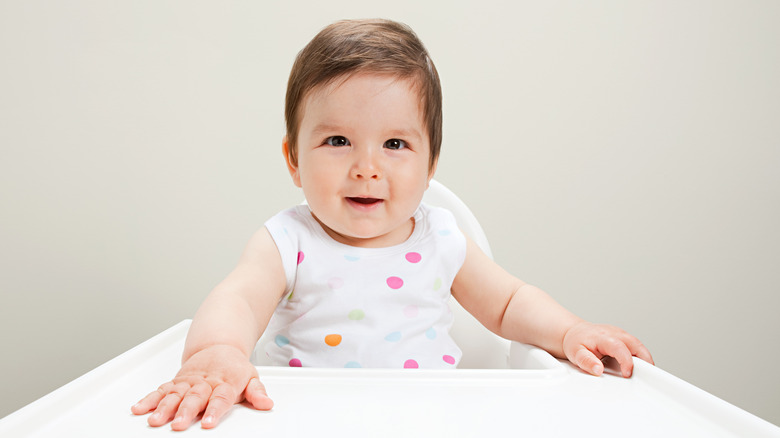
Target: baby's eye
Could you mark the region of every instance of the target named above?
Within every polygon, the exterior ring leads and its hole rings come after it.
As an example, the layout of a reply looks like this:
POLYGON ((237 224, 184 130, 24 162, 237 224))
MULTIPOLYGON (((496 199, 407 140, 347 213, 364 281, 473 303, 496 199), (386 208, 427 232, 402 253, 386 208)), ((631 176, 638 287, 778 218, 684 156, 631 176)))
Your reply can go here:
POLYGON ((389 139, 391 140, 387 140, 384 144, 384 147, 389 149, 396 150, 408 147, 407 143, 403 140, 397 139, 389 139))
POLYGON ((346 146, 350 145, 350 144, 349 140, 345 137, 341 136, 330 136, 332 137, 328 137, 325 141, 325 144, 327 144, 331 146, 346 146))

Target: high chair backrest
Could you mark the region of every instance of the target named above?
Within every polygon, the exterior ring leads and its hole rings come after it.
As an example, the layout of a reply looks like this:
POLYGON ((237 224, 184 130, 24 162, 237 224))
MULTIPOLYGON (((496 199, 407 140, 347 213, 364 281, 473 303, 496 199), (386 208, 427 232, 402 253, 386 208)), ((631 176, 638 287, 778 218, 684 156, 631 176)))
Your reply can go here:
MULTIPOLYGON (((451 298, 450 307, 454 315, 454 322, 450 334, 463 351, 463 356, 458 368, 508 368, 508 354, 510 342, 489 331, 461 306, 455 299, 451 298)), ((475 216, 462 200, 444 185, 435 180, 431 180, 430 185, 423 198, 423 202, 430 205, 446 208, 453 213, 461 230, 468 236, 492 259, 492 253, 486 235, 475 216)))

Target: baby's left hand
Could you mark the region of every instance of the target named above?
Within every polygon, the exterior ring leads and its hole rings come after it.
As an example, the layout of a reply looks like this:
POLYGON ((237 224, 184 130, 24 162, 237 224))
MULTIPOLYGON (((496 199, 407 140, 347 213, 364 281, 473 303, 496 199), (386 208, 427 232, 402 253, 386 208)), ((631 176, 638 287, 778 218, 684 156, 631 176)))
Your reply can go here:
POLYGON ((633 370, 633 361, 632 356, 636 356, 654 365, 654 363, 649 351, 638 339, 619 328, 614 326, 582 322, 573 326, 567 331, 563 341, 563 350, 568 360, 583 370, 596 376, 601 375, 605 369, 601 359, 606 356, 614 357, 619 364, 623 377, 631 377, 633 370))

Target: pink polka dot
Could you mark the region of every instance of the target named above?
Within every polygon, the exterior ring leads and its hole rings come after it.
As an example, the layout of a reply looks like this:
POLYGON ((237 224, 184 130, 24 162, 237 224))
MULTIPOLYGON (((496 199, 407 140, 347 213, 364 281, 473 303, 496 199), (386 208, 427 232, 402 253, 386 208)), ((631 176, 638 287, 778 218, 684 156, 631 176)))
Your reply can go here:
POLYGON ((294 358, 289 361, 289 366, 292 367, 302 367, 302 363, 301 363, 300 359, 294 358))
POLYGON ((386 282, 389 287, 393 289, 398 289, 402 287, 404 283, 402 279, 398 277, 391 277, 387 278, 386 282))
POLYGON ((418 316, 419 310, 418 306, 412 305, 408 305, 410 306, 405 307, 403 311, 406 317, 410 318, 414 318, 418 316))
POLYGON ((444 355, 443 358, 444 362, 445 362, 451 365, 455 364, 455 358, 449 355, 444 355))
POLYGON ((415 252, 410 252, 405 255, 406 260, 410 262, 411 263, 417 263, 421 261, 421 256, 419 253, 415 252))
POLYGON ((408 368, 410 369, 415 368, 413 369, 419 368, 419 366, 417 362, 414 360, 410 359, 404 362, 404 368, 408 368))
POLYGON ((304 254, 302 251, 299 251, 297 255, 297 264, 301 264, 304 259, 305 255, 304 254))

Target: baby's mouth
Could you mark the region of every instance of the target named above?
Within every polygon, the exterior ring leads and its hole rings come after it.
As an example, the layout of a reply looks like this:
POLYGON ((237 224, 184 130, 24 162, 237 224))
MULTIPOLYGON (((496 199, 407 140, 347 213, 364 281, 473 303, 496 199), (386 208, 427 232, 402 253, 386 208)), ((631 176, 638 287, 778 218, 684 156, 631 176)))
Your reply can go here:
POLYGON ((358 197, 348 197, 347 199, 352 202, 359 204, 366 205, 372 205, 383 202, 383 200, 378 198, 358 197))

